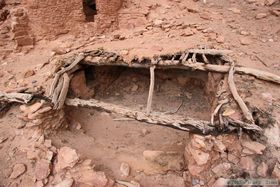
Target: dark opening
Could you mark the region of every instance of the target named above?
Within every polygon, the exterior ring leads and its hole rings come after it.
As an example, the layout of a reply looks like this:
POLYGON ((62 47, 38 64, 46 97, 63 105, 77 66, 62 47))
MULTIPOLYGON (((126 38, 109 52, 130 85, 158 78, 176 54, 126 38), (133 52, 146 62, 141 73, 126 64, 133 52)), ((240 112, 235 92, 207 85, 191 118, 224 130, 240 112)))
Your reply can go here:
POLYGON ((90 22, 94 22, 94 18, 97 13, 96 5, 96 1, 94 0, 83 0, 83 9, 86 19, 86 21, 90 22))
MULTIPOLYGON (((209 86, 209 78, 207 73, 198 71, 188 71, 180 69, 155 69, 155 86, 152 107, 154 111, 192 117, 200 119, 208 120, 210 116, 212 106, 212 102, 215 96, 216 91, 216 87, 212 88, 213 94, 209 86)), ((124 106, 138 110, 145 110, 149 90, 150 78, 149 69, 139 68, 133 68, 118 66, 87 66, 84 71, 86 82, 86 87, 91 90, 92 96, 86 96, 88 100, 90 97, 105 102, 124 106)))

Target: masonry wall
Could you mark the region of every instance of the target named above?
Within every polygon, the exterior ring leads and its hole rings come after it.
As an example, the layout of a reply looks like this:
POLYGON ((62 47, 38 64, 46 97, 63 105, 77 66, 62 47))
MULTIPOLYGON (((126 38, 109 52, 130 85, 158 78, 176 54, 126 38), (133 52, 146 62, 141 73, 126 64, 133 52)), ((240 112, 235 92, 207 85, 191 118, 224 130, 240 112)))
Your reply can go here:
POLYGON ((79 25, 83 23, 85 19, 83 11, 82 0, 23 0, 22 3, 27 10, 28 15, 30 22, 29 24, 33 33, 37 39, 44 38, 51 38, 59 35, 60 34, 68 33, 70 31, 74 32, 80 29, 79 25))
POLYGON ((96 32, 101 33, 114 30, 118 28, 118 12, 122 5, 123 1, 124 0, 96 0, 97 12, 96 19, 96 32))

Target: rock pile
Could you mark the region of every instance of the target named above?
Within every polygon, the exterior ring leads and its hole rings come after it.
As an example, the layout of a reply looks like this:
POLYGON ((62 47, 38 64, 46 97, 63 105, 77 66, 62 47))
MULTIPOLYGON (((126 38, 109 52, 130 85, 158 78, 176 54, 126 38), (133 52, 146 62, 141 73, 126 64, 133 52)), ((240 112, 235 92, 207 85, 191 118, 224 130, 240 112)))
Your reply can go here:
POLYGON ((29 106, 25 105, 20 106, 21 114, 19 118, 26 122, 26 126, 29 127, 38 127, 41 129, 47 130, 52 129, 56 129, 67 126, 64 115, 64 111, 62 110, 53 110, 51 106, 46 102, 43 100, 39 101, 41 102, 37 102, 29 106))

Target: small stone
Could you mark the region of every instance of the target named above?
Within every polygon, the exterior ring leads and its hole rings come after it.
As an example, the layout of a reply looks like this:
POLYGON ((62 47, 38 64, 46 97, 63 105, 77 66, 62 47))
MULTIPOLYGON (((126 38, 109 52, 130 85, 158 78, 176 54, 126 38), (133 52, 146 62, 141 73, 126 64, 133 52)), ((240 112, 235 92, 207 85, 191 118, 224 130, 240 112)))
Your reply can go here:
POLYGON ((195 33, 189 28, 186 28, 182 34, 180 35, 183 36, 187 36, 185 37, 190 36, 191 36, 195 33))
POLYGON ((48 148, 50 148, 52 145, 52 141, 49 139, 47 139, 44 141, 44 145, 48 148))
POLYGON ((67 178, 65 179, 61 182, 55 185, 54 187, 71 187, 74 181, 75 180, 67 178))
POLYGON ((246 142, 242 142, 242 146, 245 147, 250 150, 257 154, 263 154, 263 152, 265 149, 267 147, 262 144, 255 141, 244 141, 246 142))
POLYGON ((32 76, 35 75, 35 71, 33 70, 29 70, 24 73, 24 78, 27 78, 32 76))
POLYGON ((80 123, 78 122, 77 121, 76 128, 78 130, 80 130, 82 127, 80 123))
POLYGON ((163 23, 163 21, 159 19, 157 19, 153 22, 154 26, 161 26, 163 23))
POLYGON ((233 8, 231 8, 227 9, 231 11, 235 14, 240 14, 241 12, 241 10, 235 7, 231 7, 233 8))
POLYGON ((137 84, 133 84, 132 88, 131 89, 132 92, 136 92, 138 89, 138 85, 137 84))
POLYGON ((199 166, 206 164, 208 162, 209 158, 210 155, 207 153, 200 150, 190 148, 189 150, 192 156, 196 162, 199 166))
POLYGON ((232 163, 237 164, 239 163, 239 158, 236 156, 232 154, 228 154, 228 161, 232 163))
POLYGON ((58 172, 59 171, 65 168, 71 168, 77 163, 79 159, 78 155, 75 150, 70 148, 71 147, 63 147, 59 149, 58 154, 58 160, 56 168, 58 172))
POLYGON ((7 137, 0 137, 0 144, 1 144, 7 140, 9 138, 7 137))
POLYGON ((150 133, 150 131, 144 128, 141 130, 142 135, 145 136, 150 133))
POLYGON ((122 56, 128 55, 129 53, 129 51, 127 50, 121 50, 120 53, 122 56))
POLYGON ((36 164, 35 169, 35 176, 37 180, 42 180, 48 177, 50 173, 50 161, 43 159, 39 160, 36 164))
POLYGON ((121 163, 120 169, 121 173, 122 176, 127 177, 129 176, 130 170, 130 166, 126 163, 122 162, 124 163, 121 163))
POLYGON ((44 187, 44 185, 43 181, 36 181, 36 187, 44 187))
POLYGON ((270 12, 272 15, 279 17, 280 15, 280 8, 273 8, 275 9, 271 9, 270 12))
POLYGON ((228 186, 227 183, 228 179, 222 178, 220 178, 216 180, 212 186, 215 187, 227 187, 228 186))
POLYGON ((280 164, 278 163, 276 163, 273 170, 272 175, 272 176, 278 178, 276 179, 280 180, 280 164))
POLYGON ((266 163, 262 162, 257 168, 257 174, 261 177, 266 177, 267 175, 268 167, 266 163))
POLYGON ((204 13, 199 14, 200 18, 207 20, 211 20, 212 18, 210 14, 206 12, 202 12, 204 13))
POLYGON ((249 32, 245 31, 241 31, 240 34, 246 36, 250 35, 249 34, 249 32))
POLYGON ((252 40, 250 38, 246 37, 242 37, 239 39, 241 44, 244 45, 248 45, 252 43, 252 40))
POLYGON ((231 165, 228 163, 222 163, 220 164, 219 164, 212 169, 212 170, 216 175, 221 176, 231 168, 231 165))
POLYGON ((224 43, 225 39, 223 36, 218 36, 216 39, 217 42, 220 43, 224 43))
POLYGON ((241 168, 249 172, 253 172, 254 171, 256 166, 252 158, 247 156, 248 157, 242 157, 240 161, 240 164, 241 168))
POLYGON ((24 173, 25 173, 26 169, 26 166, 23 164, 15 164, 13 168, 12 172, 9 178, 14 179, 15 179, 24 173))
POLYGON ((256 19, 262 19, 268 16, 268 14, 266 13, 259 13, 256 15, 256 19))

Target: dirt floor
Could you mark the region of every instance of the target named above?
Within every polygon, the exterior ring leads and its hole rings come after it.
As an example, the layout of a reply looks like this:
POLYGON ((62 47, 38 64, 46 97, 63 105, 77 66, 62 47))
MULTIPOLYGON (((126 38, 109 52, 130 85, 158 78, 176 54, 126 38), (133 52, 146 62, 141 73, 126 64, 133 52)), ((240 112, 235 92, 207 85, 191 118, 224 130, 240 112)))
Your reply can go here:
MULTIPOLYGON (((172 54, 190 49, 226 49, 232 52, 226 55, 238 66, 250 67, 280 76, 280 0, 212 0, 200 1, 188 0, 184 1, 158 0, 129 0, 124 2, 119 11, 124 17, 119 19, 120 26, 112 31, 97 34, 92 31, 92 23, 84 22, 84 27, 55 37, 51 40, 43 38, 35 41, 33 46, 16 47, 15 42, 11 35, 2 38, 5 26, 11 24, 13 20, 8 16, 3 22, 0 18, 0 93, 17 92, 35 93, 40 96, 27 105, 15 103, 8 109, 0 109, 0 186, 19 186, 23 187, 42 186, 69 187, 73 186, 116 187, 150 187, 227 186, 227 179, 266 179, 273 183, 271 186, 280 186, 280 90, 279 84, 261 80, 249 75, 234 74, 237 91, 248 107, 253 116, 255 124, 263 129, 260 135, 240 128, 230 133, 220 132, 209 135, 196 134, 159 124, 139 121, 122 115, 88 107, 65 106, 57 111, 49 109, 48 103, 43 102, 49 91, 57 68, 63 65, 63 60, 82 52, 101 49, 119 54, 128 62, 135 58, 151 58, 155 55, 172 54), (47 125, 36 125, 39 121, 38 116, 43 118, 47 125), (144 15, 145 22, 140 19, 139 15, 144 15)), ((152 111, 162 114, 172 114, 209 122, 217 104, 217 94, 220 83, 229 74, 225 73, 210 73, 206 71, 174 69, 156 69, 152 111), (210 78, 219 74, 217 79, 210 78)), ((68 94, 68 98, 94 99, 145 112, 150 82, 150 72, 148 68, 134 68, 119 66, 83 66, 79 73, 74 74, 68 94)), ((218 114, 236 120, 244 120, 242 112, 227 89, 225 94, 229 101, 218 114)), ((6 8, 11 10, 25 5, 8 1, 6 8)), ((4 15, 2 9, 0 0, 0 16, 4 15)), ((267 186, 263 184, 254 186, 267 186)))

